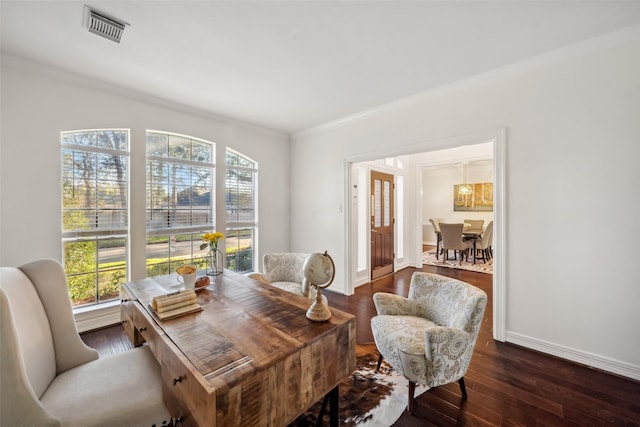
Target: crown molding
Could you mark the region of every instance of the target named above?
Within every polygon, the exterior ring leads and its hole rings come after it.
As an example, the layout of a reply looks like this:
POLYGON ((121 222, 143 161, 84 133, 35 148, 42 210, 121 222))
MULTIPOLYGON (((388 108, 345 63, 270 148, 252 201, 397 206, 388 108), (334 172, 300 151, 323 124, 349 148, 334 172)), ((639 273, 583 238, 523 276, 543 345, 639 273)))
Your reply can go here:
POLYGON ((94 90, 106 92, 163 108, 217 122, 251 130, 260 133, 281 137, 289 138, 289 134, 281 131, 264 127, 258 125, 193 107, 183 104, 147 94, 100 80, 43 63, 1 51, 0 64, 4 67, 46 78, 50 78, 94 90))

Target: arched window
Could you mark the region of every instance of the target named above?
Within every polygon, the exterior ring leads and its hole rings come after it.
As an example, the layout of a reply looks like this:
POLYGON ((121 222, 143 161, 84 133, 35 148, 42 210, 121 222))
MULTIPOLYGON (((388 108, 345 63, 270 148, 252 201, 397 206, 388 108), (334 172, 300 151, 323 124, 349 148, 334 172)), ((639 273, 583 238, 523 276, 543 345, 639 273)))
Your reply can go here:
POLYGON ((257 183, 258 167, 255 161, 231 149, 226 149, 226 168, 225 189, 226 211, 226 268, 240 272, 246 272, 255 270, 255 253, 257 238, 257 183))
POLYGON ((204 254, 200 249, 201 237, 204 233, 213 231, 215 221, 215 144, 193 137, 164 132, 148 131, 146 137, 146 150, 147 154, 146 167, 146 228, 147 232, 146 253, 146 262, 147 276, 154 276, 172 273, 179 266, 185 264, 194 264, 202 269, 206 268, 204 254))

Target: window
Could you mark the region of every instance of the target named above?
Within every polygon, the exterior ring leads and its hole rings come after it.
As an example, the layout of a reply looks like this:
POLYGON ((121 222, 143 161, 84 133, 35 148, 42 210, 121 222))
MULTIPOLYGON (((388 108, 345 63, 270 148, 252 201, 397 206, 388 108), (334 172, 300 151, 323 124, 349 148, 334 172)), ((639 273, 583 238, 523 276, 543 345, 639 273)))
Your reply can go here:
POLYGON ((119 285, 127 276, 126 254, 128 219, 128 175, 129 153, 129 131, 120 129, 72 131, 61 133, 62 177, 62 237, 64 265, 72 304, 78 306, 100 303, 116 299, 119 294, 119 285))
POLYGON ((257 184, 257 164, 252 160, 232 150, 226 149, 226 172, 225 187, 227 224, 226 235, 226 268, 239 272, 254 271, 254 260, 257 224, 256 206, 257 184))
MULTIPOLYGON (((198 138, 166 132, 149 130, 146 134, 146 194, 145 198, 146 230, 144 237, 132 237, 129 227, 129 215, 139 213, 130 211, 129 191, 130 133, 128 129, 102 129, 61 132, 61 150, 62 240, 64 265, 73 306, 78 307, 108 302, 118 298, 120 284, 129 279, 128 251, 132 241, 136 247, 142 243, 131 239, 146 238, 145 268, 148 277, 172 273, 182 264, 193 264, 205 270, 207 252, 200 249, 202 234, 216 230, 215 144, 198 138)), ((225 216, 222 210, 226 208, 225 242, 222 247, 226 248, 225 267, 238 272, 253 271, 257 238, 257 163, 233 150, 226 149, 226 180, 218 182, 219 192, 225 190, 226 204, 218 207, 218 218, 225 216)))
POLYGON ((193 263, 204 270, 206 264, 205 255, 199 248, 202 234, 212 231, 215 223, 215 173, 214 144, 206 141, 182 135, 148 130, 146 138, 147 157, 146 168, 147 183, 146 210, 147 237, 146 252, 147 277, 171 273, 180 265, 193 263))

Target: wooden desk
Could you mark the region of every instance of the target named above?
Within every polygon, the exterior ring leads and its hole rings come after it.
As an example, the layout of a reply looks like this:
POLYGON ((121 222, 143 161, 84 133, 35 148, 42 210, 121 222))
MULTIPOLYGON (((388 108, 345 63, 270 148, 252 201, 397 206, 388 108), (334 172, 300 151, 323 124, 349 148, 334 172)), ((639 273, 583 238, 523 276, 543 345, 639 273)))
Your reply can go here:
POLYGON ((311 322, 304 316, 311 302, 307 299, 226 270, 221 276, 211 277, 212 285, 198 292, 198 300, 204 311, 165 321, 158 321, 148 307, 153 297, 167 293, 167 289, 178 283, 175 275, 144 279, 122 284, 122 321, 135 345, 146 342, 161 365, 164 401, 173 416, 188 426, 285 426, 316 402, 333 390, 336 396, 338 383, 355 369, 355 318, 351 315, 332 308, 332 318, 326 322, 311 322))

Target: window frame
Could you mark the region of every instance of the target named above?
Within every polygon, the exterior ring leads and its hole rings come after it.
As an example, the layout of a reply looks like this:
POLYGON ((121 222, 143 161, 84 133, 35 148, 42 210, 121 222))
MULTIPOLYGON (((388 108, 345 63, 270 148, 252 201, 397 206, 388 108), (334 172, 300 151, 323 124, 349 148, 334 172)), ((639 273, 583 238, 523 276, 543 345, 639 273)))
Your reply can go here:
MULTIPOLYGON (((101 285, 106 284, 100 280, 111 273, 111 280, 128 280, 129 220, 130 157, 131 137, 130 128, 103 128, 101 129, 85 129, 60 132, 61 178, 61 248, 63 256, 63 266, 68 283, 73 307, 77 308, 105 304, 118 299, 118 290, 112 289, 109 293, 108 288, 114 288, 113 284, 106 286, 107 298, 102 298, 101 285), (112 181, 107 180, 103 182, 115 182, 117 186, 125 186, 119 188, 120 197, 124 196, 124 207, 112 208, 112 211, 123 211, 124 215, 118 215, 124 220, 124 226, 101 226, 100 211, 109 211, 100 207, 100 203, 109 198, 105 190, 106 186, 102 186, 100 175, 105 169, 98 167, 100 155, 115 156, 126 159, 124 170, 124 179, 112 181), (75 164, 75 153, 85 153, 93 157, 92 174, 89 181, 94 183, 94 197, 93 206, 81 209, 65 207, 67 199, 65 185, 70 177, 74 189, 76 185, 75 164), (126 147, 123 149, 100 147, 96 136, 93 144, 78 144, 66 141, 65 135, 91 133, 97 135, 102 132, 123 133, 126 137, 126 147), (100 260, 100 246, 108 245, 110 241, 118 241, 122 239, 122 260, 114 266, 103 265, 100 260), (88 219, 88 228, 65 228, 66 213, 79 212, 83 210, 95 211, 93 227, 88 219), (94 265, 93 270, 72 271, 68 256, 73 245, 81 249, 94 265), (94 276, 93 301, 76 303, 76 290, 83 288, 74 283, 83 276, 94 276), (66 157, 69 151, 74 155, 73 168, 70 176, 68 174, 66 157), (105 199, 101 198, 100 193, 104 193, 105 199)), ((76 254, 69 257, 70 261, 77 258, 76 254)))
MULTIPOLYGON (((216 167, 216 143, 192 136, 172 132, 147 129, 145 135, 145 180, 145 212, 146 218, 145 222, 146 238, 145 270, 148 277, 172 273, 178 267, 185 264, 193 264, 202 269, 206 268, 206 252, 196 253, 194 248, 199 248, 201 241, 201 235, 215 228, 216 220, 216 167), (207 209, 209 220, 204 223, 194 224, 171 225, 170 219, 165 227, 150 226, 149 221, 155 208, 151 207, 149 198, 152 193, 149 186, 151 173, 150 162, 161 162, 170 168, 171 165, 189 168, 191 180, 194 168, 209 169, 209 205, 207 209), (149 263, 149 240, 167 237, 167 262, 149 263), (188 140, 190 144, 189 158, 170 157, 170 147, 172 138, 188 140), (149 137, 153 134, 167 137, 167 145, 166 156, 149 154, 149 137), (178 241, 187 237, 191 247, 189 257, 172 256, 172 242, 175 242, 174 249, 178 241), (209 162, 194 160, 192 148, 194 143, 209 145, 209 162), (159 274, 149 274, 155 271, 159 274)), ((193 219, 193 204, 191 199, 188 207, 190 223, 193 219)), ((190 180, 189 190, 193 188, 193 182, 190 180)), ((175 182, 166 184, 176 186, 175 182)), ((170 207, 166 206, 168 216, 170 207)))
POLYGON ((258 190, 259 168, 258 162, 234 149, 226 147, 225 154, 225 207, 226 219, 225 224, 227 240, 226 247, 225 268, 242 273, 255 272, 258 261, 255 256, 258 251, 258 190), (244 172, 250 172, 252 179, 252 208, 253 214, 251 220, 241 220, 239 216, 236 220, 229 220, 229 204, 230 198, 228 174, 230 170, 234 170, 244 172), (249 250, 241 250, 240 242, 240 238, 235 238, 237 244, 235 251, 231 250, 230 243, 233 235, 237 233, 246 233, 248 230, 251 235, 251 245, 249 250), (240 254, 243 253, 251 253, 251 267, 248 269, 238 269, 240 254), (251 164, 252 166, 244 166, 228 163, 229 155, 230 154, 251 164), (236 252, 234 256, 229 256, 230 252, 236 252), (234 262, 234 267, 230 264, 234 262))
MULTIPOLYGON (((149 129, 145 129, 144 152, 133 148, 131 129, 118 127, 109 129, 90 129, 60 131, 61 179, 61 250, 65 256, 65 245, 76 244, 86 244, 84 255, 93 262, 93 270, 86 273, 95 275, 95 297, 85 303, 73 304, 74 312, 86 312, 99 307, 109 307, 117 302, 117 293, 109 293, 110 299, 100 299, 100 285, 101 275, 108 274, 113 270, 119 273, 118 290, 120 284, 131 279, 132 271, 144 272, 150 278, 147 247, 149 238, 166 237, 168 259, 161 259, 168 264, 169 271, 164 271, 158 274, 172 273, 181 263, 192 263, 203 269, 206 265, 206 250, 200 250, 202 234, 220 229, 225 231, 225 239, 220 247, 225 253, 225 268, 229 268, 227 264, 227 251, 233 243, 238 244, 249 238, 250 267, 245 264, 242 272, 255 271, 257 265, 258 239, 258 163, 241 152, 197 137, 171 132, 149 129), (204 164, 198 160, 171 157, 168 147, 164 155, 160 143, 160 150, 149 153, 146 139, 149 134, 182 138, 208 146, 206 167, 209 168, 207 177, 208 203, 204 210, 208 215, 203 223, 169 224, 165 227, 150 226, 147 220, 152 206, 147 200, 151 194, 148 186, 149 170, 153 161, 157 161, 189 167, 200 167, 204 164), (65 197, 69 190, 69 177, 77 182, 86 178, 69 172, 68 168, 74 164, 66 156, 77 151, 97 155, 125 156, 126 166, 121 182, 107 177, 107 186, 123 185, 124 190, 110 189, 111 201, 106 203, 111 210, 118 209, 115 205, 122 193, 125 197, 120 212, 114 216, 120 223, 112 223, 107 227, 101 227, 105 218, 96 214, 101 211, 99 197, 89 196, 96 212, 95 226, 84 231, 83 222, 92 220, 90 215, 85 219, 78 213, 78 227, 65 228, 65 210, 75 210, 81 213, 80 203, 89 203, 79 197, 70 205, 66 205, 65 197), (251 186, 246 190, 236 188, 235 194, 251 194, 250 215, 227 219, 228 205, 227 172, 234 169, 251 175, 251 186), (125 132, 124 149, 111 149, 98 136, 84 135, 75 144, 69 136, 74 133, 91 132, 106 132, 125 132), (171 236, 176 236, 176 243, 183 237, 190 242, 191 248, 188 258, 171 259, 171 236), (101 266, 101 249, 117 240, 117 266, 101 266), (145 209, 145 234, 132 233, 132 215, 139 219, 140 209, 145 209), (132 203, 131 189, 145 189, 144 204, 139 204, 138 199, 132 203), (144 174, 132 174, 132 167, 144 164, 144 174), (131 256, 131 247, 145 248, 145 253, 131 256), (236 233, 244 234, 239 241, 227 242, 227 236, 233 238, 236 233), (235 156, 235 163, 227 164, 227 154, 235 156), (218 164, 215 157, 224 155, 224 161, 218 164), (145 180, 144 184, 132 181, 143 176, 145 180), (224 190, 224 203, 221 195, 224 190)), ((181 188, 189 190, 189 213, 193 213, 193 180, 181 188)), ((95 157, 91 169, 94 179, 102 173, 103 167, 95 157)), ((74 277, 84 272, 70 271, 65 268, 66 279, 71 283, 74 277)), ((233 256, 235 262, 239 262, 237 256, 233 256)), ((109 164, 114 161, 107 158, 109 164)), ((202 199, 197 202, 202 206, 202 199)))

